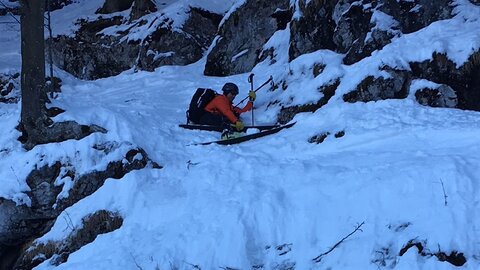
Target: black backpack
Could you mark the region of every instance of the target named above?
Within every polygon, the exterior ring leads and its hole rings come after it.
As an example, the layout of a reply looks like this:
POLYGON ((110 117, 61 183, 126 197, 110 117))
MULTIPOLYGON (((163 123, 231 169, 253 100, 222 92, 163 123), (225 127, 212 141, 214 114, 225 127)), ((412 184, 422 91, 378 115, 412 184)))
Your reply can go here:
POLYGON ((189 108, 186 113, 187 113, 187 121, 189 122, 198 123, 200 119, 206 111, 204 109, 206 106, 217 94, 214 90, 205 88, 198 88, 193 96, 189 106, 189 108))

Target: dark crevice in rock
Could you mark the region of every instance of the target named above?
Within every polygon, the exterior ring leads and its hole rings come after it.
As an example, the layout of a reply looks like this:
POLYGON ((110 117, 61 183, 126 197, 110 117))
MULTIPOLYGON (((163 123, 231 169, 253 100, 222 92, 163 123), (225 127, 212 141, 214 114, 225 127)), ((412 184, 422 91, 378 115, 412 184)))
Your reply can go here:
POLYGON ((422 256, 427 257, 435 256, 438 260, 443 262, 447 262, 455 266, 463 266, 467 261, 463 253, 459 253, 458 251, 453 251, 448 254, 440 250, 437 252, 430 252, 424 248, 425 243, 420 242, 416 240, 411 240, 399 251, 399 256, 403 256, 411 247, 416 247, 418 251, 418 254, 422 256))
POLYGON ((287 25, 291 20, 293 15, 291 10, 289 9, 278 9, 280 10, 276 10, 272 15, 272 18, 276 19, 277 23, 277 30, 285 30, 287 26, 287 25))

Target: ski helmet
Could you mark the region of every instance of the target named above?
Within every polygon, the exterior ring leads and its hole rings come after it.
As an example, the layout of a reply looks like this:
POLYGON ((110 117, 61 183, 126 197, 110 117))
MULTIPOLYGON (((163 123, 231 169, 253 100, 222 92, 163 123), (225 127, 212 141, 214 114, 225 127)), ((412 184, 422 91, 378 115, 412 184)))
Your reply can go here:
POLYGON ((235 95, 238 95, 239 91, 239 89, 237 85, 233 83, 229 82, 225 84, 222 89, 223 92, 226 96, 229 93, 231 93, 235 95))

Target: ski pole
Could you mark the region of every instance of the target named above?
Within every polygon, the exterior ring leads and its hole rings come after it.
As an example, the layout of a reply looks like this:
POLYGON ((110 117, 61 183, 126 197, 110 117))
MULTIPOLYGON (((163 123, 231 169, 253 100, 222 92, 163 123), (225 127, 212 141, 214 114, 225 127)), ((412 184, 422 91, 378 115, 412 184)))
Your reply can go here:
MULTIPOLYGON (((250 91, 253 91, 253 78, 254 74, 252 74, 254 73, 250 74, 248 78, 248 83, 249 81, 251 88, 250 86, 250 91)), ((252 105, 252 126, 254 126, 254 108, 252 105)))
MULTIPOLYGON (((271 82, 273 83, 273 78, 271 75, 270 78, 260 86, 256 89, 253 91, 256 92, 262 88, 267 84, 271 82)), ((246 97, 236 104, 235 106, 237 106, 243 102, 248 98, 250 97, 248 96, 246 97)))

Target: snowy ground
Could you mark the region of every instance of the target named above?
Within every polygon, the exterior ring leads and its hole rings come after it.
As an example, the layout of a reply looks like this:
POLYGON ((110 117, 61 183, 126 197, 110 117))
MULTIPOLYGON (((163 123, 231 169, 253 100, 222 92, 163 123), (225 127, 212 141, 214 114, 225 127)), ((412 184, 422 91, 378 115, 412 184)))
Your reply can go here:
MULTIPOLYGON (((407 99, 353 104, 344 104, 339 97, 354 83, 344 80, 331 103, 316 112, 296 115, 296 126, 274 135, 232 146, 187 146, 192 143, 218 139, 218 133, 180 129, 177 125, 185 122, 185 110, 196 87, 210 87, 219 90, 226 81, 236 82, 241 88, 240 98, 248 93, 247 74, 221 78, 202 76, 204 60, 186 67, 162 67, 151 73, 128 71, 115 77, 93 81, 81 81, 59 72, 64 82, 62 93, 52 104, 67 109, 56 121, 73 119, 83 124, 97 124, 109 130, 108 134, 95 134, 84 139, 37 147, 26 153, 16 140, 18 133, 14 128, 19 118, 19 105, 0 104, 0 120, 3 125, 0 138, 0 176, 5 182, 0 189, 0 197, 11 198, 22 204, 29 201, 20 192, 27 188, 23 180, 35 163, 47 163, 81 152, 76 164, 84 171, 101 168, 106 163, 97 164, 90 146, 97 142, 112 141, 136 144, 144 148, 151 158, 163 166, 162 170, 146 169, 132 172, 119 180, 110 179, 95 193, 65 211, 50 232, 38 241, 56 240, 69 233, 67 220, 78 225, 82 217, 99 209, 119 211, 124 218, 123 226, 114 232, 102 235, 70 256, 67 262, 55 269, 170 269, 254 269, 280 269, 294 263, 297 269, 382 269, 381 261, 398 269, 455 269, 452 265, 432 257, 420 257, 414 247, 400 257, 399 250, 410 240, 425 241, 425 247, 432 252, 463 252, 468 261, 461 269, 480 269, 479 156, 480 112, 422 107, 411 96, 407 99), (363 222, 362 228, 315 264, 312 259, 327 251, 363 222), (324 132, 332 133, 322 144, 307 143, 308 138, 324 132), (332 134, 345 130, 345 136, 336 139, 332 134), (381 254, 388 248, 391 254, 381 254)), ((328 52, 318 52, 311 55, 329 63, 324 73, 315 79, 292 75, 285 93, 258 91, 256 123, 272 123, 278 107, 267 111, 265 106, 273 99, 288 100, 291 95, 294 103, 316 98, 315 87, 332 78, 370 72, 358 69, 366 63, 347 67, 340 65, 339 56, 328 52)), ((401 62, 416 56, 397 53, 401 43, 410 44, 417 36, 401 37, 371 60, 370 67, 377 67, 380 58, 401 62)), ((258 85, 272 75, 276 81, 285 75, 286 65, 279 61, 275 67, 259 66, 254 70, 258 85)), ((470 36, 474 45, 479 47, 480 40, 477 28, 476 36, 463 28, 443 39, 446 49, 458 39, 470 36)), ((296 75, 310 66, 306 56, 289 65, 296 75)), ((433 35, 439 28, 454 25, 456 20, 436 24, 422 35, 433 35)), ((424 46, 429 41, 425 38, 423 50, 415 52, 418 60, 437 48, 424 46)), ((457 47, 455 60, 466 54, 468 45, 457 47)), ((271 41, 280 51, 283 35, 279 33, 277 42, 271 41)), ((47 261, 35 269, 54 269, 47 261)), ((464 27, 478 27, 479 23, 473 20, 464 27)), ((19 51, 7 42, 9 51, 19 51)), ((248 123, 251 114, 247 113, 244 120, 248 123)), ((2 61, 1 71, 9 66, 2 61)))

